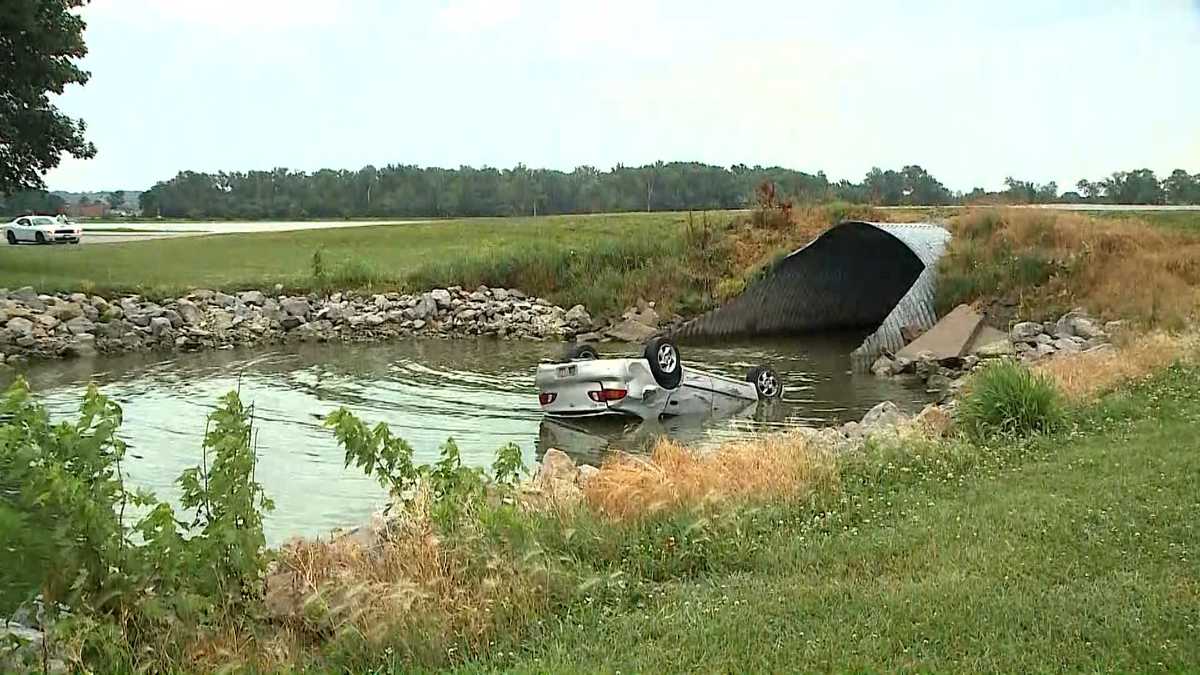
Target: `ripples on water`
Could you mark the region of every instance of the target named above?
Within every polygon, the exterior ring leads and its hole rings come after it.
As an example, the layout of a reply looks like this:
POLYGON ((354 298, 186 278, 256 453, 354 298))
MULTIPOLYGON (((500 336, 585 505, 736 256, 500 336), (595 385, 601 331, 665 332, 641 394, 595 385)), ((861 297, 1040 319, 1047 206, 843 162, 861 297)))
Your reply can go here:
MULTIPOLYGON (((560 356, 562 344, 493 341, 414 341, 381 345, 301 345, 262 351, 237 350, 181 355, 132 355, 101 359, 33 364, 25 373, 35 391, 55 415, 74 415, 87 382, 93 380, 125 410, 122 434, 134 459, 126 469, 131 480, 171 500, 179 496, 174 481, 183 470, 198 463, 206 416, 224 393, 239 388, 244 401, 255 405, 260 480, 278 508, 267 520, 268 537, 274 544, 295 535, 312 535, 364 521, 383 500, 381 488, 357 471, 343 468, 343 455, 320 419, 342 405, 371 423, 383 421, 414 447, 418 461, 435 461, 441 443, 453 436, 468 464, 490 465, 495 449, 508 442, 520 445, 530 466, 546 447, 560 447, 584 460, 595 461, 609 448, 641 451, 663 433, 698 445, 799 425, 835 423, 856 419, 882 399, 915 408, 926 399, 924 393, 889 381, 848 373, 848 354, 861 336, 845 336, 682 348, 685 363, 740 379, 752 365, 768 364, 785 379, 785 399, 769 406, 752 406, 733 418, 718 420, 677 419, 643 425, 619 421, 564 425, 542 419, 532 378, 538 360, 560 356)), ((632 348, 601 345, 604 355, 632 354, 632 348)))

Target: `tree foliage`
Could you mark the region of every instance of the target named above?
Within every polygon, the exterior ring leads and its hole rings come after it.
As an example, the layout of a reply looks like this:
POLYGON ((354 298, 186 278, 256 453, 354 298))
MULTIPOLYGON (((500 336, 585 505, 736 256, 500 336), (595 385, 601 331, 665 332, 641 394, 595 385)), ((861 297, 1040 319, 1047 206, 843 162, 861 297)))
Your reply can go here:
POLYGON ((897 171, 872 168, 861 182, 830 181, 823 172, 813 174, 777 167, 735 165, 729 168, 689 162, 658 163, 639 167, 618 166, 607 172, 585 165, 568 172, 517 166, 511 169, 461 167, 457 169, 423 168, 409 165, 369 166, 357 171, 320 170, 312 174, 287 170, 209 173, 185 172, 140 194, 143 215, 176 218, 255 219, 276 218, 428 217, 518 216, 607 212, 737 209, 757 205, 761 186, 771 185, 776 202, 797 204, 839 201, 880 205, 935 205, 989 201, 1001 203, 1045 203, 1075 201, 1135 203, 1197 203, 1197 177, 1180 170, 1161 184, 1148 169, 1118 173, 1100 182, 1079 181, 1079 194, 1060 195, 1056 182, 1043 184, 1007 178, 1005 192, 990 193, 978 188, 969 194, 953 193, 921 166, 909 165, 897 171))
POLYGON ((68 84, 85 84, 90 76, 75 63, 87 53, 83 39, 84 21, 73 11, 82 6, 87 0, 5 0, 0 5, 0 194, 26 189, 43 188, 43 173, 58 165, 62 154, 67 153, 77 158, 89 158, 95 155, 95 147, 84 138, 85 124, 61 113, 51 102, 50 94, 61 95, 68 84))

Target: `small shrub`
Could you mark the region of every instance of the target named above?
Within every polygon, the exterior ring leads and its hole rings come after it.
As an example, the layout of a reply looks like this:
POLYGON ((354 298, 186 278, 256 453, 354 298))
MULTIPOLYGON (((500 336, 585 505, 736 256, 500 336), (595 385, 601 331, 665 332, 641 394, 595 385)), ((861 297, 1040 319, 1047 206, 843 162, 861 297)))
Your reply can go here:
POLYGON ((969 391, 961 402, 959 420, 969 435, 980 441, 997 437, 1014 437, 1053 433, 1063 427, 1065 415, 1060 395, 1052 380, 1011 361, 1004 361, 989 366, 972 378, 969 391))

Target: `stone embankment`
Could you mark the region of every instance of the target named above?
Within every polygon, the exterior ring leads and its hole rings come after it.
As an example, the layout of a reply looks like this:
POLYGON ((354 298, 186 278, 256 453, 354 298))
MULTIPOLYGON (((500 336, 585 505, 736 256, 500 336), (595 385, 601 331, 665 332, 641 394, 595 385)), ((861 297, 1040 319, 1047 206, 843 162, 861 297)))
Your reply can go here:
POLYGON ((296 295, 268 294, 255 290, 233 294, 201 289, 160 303, 136 295, 108 298, 83 293, 42 295, 27 287, 11 291, 0 288, 0 354, 10 365, 30 357, 49 358, 157 350, 197 350, 262 345, 296 341, 375 341, 414 336, 443 337, 491 336, 504 339, 560 340, 594 328, 592 318, 581 304, 568 309, 514 289, 480 287, 471 291, 454 286, 413 294, 387 293, 344 293, 296 295))
MULTIPOLYGON (((1000 358, 1014 358, 1026 363, 1032 363, 1058 355, 1112 349, 1111 337, 1125 328, 1122 321, 1111 321, 1102 325, 1080 308, 1063 315, 1057 322, 1017 322, 1006 333, 980 324, 963 330, 962 339, 949 341, 955 346, 947 350, 921 350, 921 335, 914 335, 910 345, 895 354, 880 356, 871 367, 872 372, 881 377, 917 378, 926 384, 928 391, 949 395, 960 386, 964 375, 977 369, 990 360, 1000 358)), ((944 346, 947 341, 941 340, 933 344, 944 346)), ((930 333, 940 328, 935 326, 930 333)))

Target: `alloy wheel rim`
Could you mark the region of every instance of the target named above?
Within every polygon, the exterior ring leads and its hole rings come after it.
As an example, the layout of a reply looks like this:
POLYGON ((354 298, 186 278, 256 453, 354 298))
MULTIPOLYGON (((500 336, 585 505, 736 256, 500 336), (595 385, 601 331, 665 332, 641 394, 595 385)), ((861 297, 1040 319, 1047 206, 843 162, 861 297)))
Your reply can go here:
POLYGON ((775 396, 778 392, 778 383, 776 378, 768 371, 763 371, 758 378, 758 384, 760 392, 766 397, 770 398, 775 396))
POLYGON ((674 372, 678 361, 675 350, 671 345, 663 345, 659 348, 658 355, 658 362, 661 368, 666 372, 674 372))

